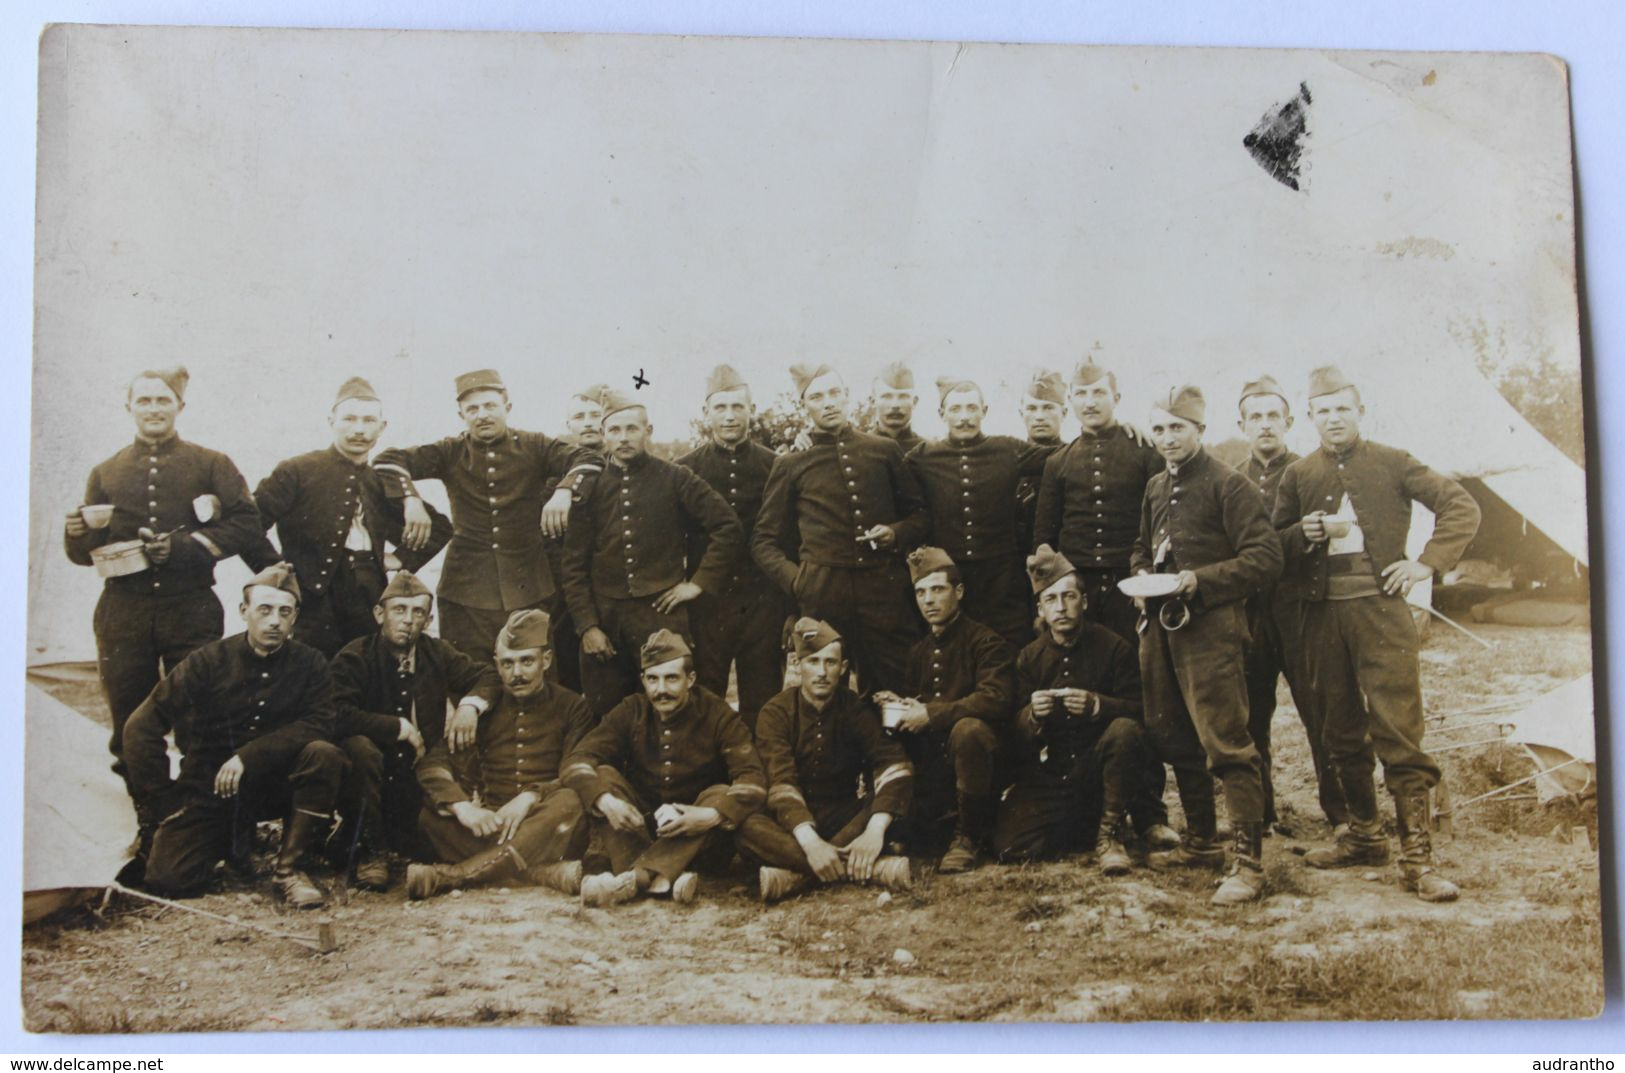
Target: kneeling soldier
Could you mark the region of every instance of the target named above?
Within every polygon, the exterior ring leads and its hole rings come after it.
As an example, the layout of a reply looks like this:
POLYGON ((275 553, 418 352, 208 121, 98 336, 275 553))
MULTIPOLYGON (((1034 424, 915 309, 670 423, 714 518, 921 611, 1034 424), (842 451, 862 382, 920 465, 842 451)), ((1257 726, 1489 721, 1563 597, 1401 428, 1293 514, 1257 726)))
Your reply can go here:
POLYGON ((1173 767, 1188 827, 1181 847, 1152 857, 1153 864, 1224 867, 1224 849, 1217 845, 1213 777, 1222 781, 1234 834, 1234 866, 1211 901, 1222 906, 1256 899, 1262 892, 1263 792, 1260 757, 1247 731, 1248 705, 1244 663, 1246 637, 1245 598, 1279 579, 1282 551, 1256 486, 1202 450, 1206 402, 1198 388, 1186 386, 1173 390, 1151 410, 1151 435, 1167 467, 1148 481, 1132 563, 1134 573, 1177 573, 1177 587, 1168 598, 1142 604, 1145 618, 1140 653, 1147 725, 1158 756, 1173 767))
POLYGON ((590 853, 581 890, 582 904, 603 906, 630 900, 640 893, 669 894, 674 901, 688 903, 697 895, 697 876, 687 868, 704 850, 732 853, 732 832, 762 805, 766 795, 762 767, 745 723, 720 697, 696 685, 692 653, 681 637, 664 628, 651 635, 640 651, 643 690, 624 699, 583 739, 564 764, 563 777, 589 811, 595 847, 601 847, 610 871, 598 853, 590 853))
POLYGON ((402 569, 389 581, 372 611, 378 627, 371 635, 351 641, 334 658, 331 665, 337 721, 334 739, 344 749, 349 763, 338 803, 343 822, 331 848, 363 889, 384 890, 389 886, 389 863, 377 852, 385 848, 420 859, 425 856, 417 828, 423 795, 413 765, 448 737, 453 751, 473 746, 478 718, 502 695, 498 672, 487 662, 475 660, 448 642, 424 634, 433 617, 433 593, 412 573, 402 569), (456 709, 449 722, 446 713, 448 702, 456 709))
POLYGON ((1147 830, 1161 821, 1160 809, 1142 817, 1134 802, 1151 755, 1141 723, 1141 681, 1134 649, 1112 630, 1084 619, 1086 598, 1071 562, 1044 544, 1026 562, 1046 633, 1023 648, 1016 661, 1016 697, 1027 699, 1016 718, 1016 730, 1026 740, 1020 773, 1000 807, 994 835, 994 849, 1000 860, 1029 860, 1055 856, 1091 844, 1097 865, 1107 875, 1124 875, 1132 864, 1123 844, 1123 823, 1130 811, 1147 830))
POLYGON ((1001 749, 1001 737, 1013 705, 1012 652, 1007 642, 990 628, 965 616, 959 609, 965 592, 957 566, 941 548, 921 547, 907 557, 917 604, 931 632, 912 647, 907 666, 908 699, 881 691, 875 700, 905 707, 897 728, 915 769, 917 801, 911 833, 933 850, 942 842, 947 817, 957 811, 949 847, 939 864, 939 871, 949 873, 974 869, 992 831, 996 807, 995 770, 1001 749))
POLYGON ((479 718, 474 747, 453 754, 451 741, 443 737, 417 764, 418 777, 428 801, 420 816, 420 829, 440 860, 455 863, 408 866, 407 897, 420 900, 453 889, 526 877, 572 894, 579 889, 580 863, 566 857, 579 856, 585 827, 578 797, 558 781, 561 760, 590 731, 594 719, 583 697, 552 682, 546 673, 552 661, 549 615, 536 609, 514 611, 495 641, 494 656, 503 691, 494 706, 479 718), (470 796, 477 789, 479 804, 470 796))
POLYGON ((882 855, 889 826, 906 812, 912 794, 913 770, 902 748, 884 733, 875 709, 845 686, 849 668, 842 638, 828 624, 804 617, 794 625, 794 641, 800 668, 800 687, 780 693, 761 708, 755 738, 768 778, 767 813, 754 814, 741 825, 736 843, 742 856, 760 863, 760 888, 763 901, 773 901, 799 891, 814 881, 878 882, 892 889, 907 889, 911 882, 907 857, 882 855), (860 779, 872 790, 861 792, 860 779))
POLYGON ((222 857, 239 869, 247 868, 257 821, 281 817, 285 823, 272 881, 283 899, 296 908, 318 908, 326 897, 298 867, 303 852, 316 846, 327 828, 346 763, 343 752, 328 740, 335 719, 328 663, 318 651, 291 639, 300 599, 298 583, 287 564, 276 564, 249 579, 240 609, 247 631, 200 647, 168 673, 132 715, 125 729, 124 758, 143 831, 153 831, 145 866, 145 886, 158 893, 179 897, 200 894, 222 857), (164 735, 173 729, 184 750, 178 782, 171 783, 164 735))

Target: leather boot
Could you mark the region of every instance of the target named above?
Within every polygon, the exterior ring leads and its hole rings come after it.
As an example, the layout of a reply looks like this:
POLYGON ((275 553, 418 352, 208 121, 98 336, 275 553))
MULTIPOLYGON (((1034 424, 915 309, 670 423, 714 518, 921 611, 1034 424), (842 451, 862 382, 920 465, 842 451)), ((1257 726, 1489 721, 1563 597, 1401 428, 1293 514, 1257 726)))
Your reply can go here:
POLYGON ((1256 900, 1262 895, 1264 882, 1262 858, 1263 821, 1233 821, 1233 839, 1231 868, 1227 877, 1210 899, 1210 904, 1218 906, 1236 905, 1256 900))
POLYGON ((298 866, 305 851, 315 846, 325 832, 331 817, 295 808, 285 823, 283 837, 276 860, 272 881, 283 900, 292 907, 302 909, 318 908, 325 903, 325 895, 298 866))
POLYGON ((1343 788, 1348 814, 1347 825, 1335 832, 1335 841, 1332 847, 1313 850, 1305 855, 1305 863, 1315 868, 1326 869, 1388 863, 1389 849, 1381 824, 1374 780, 1370 771, 1362 767, 1356 770, 1339 769, 1338 779, 1343 788))
POLYGON ((911 890, 913 885, 909 859, 905 856, 889 855, 877 858, 873 872, 873 881, 892 891, 904 891, 911 890))
POLYGON ((800 892, 811 885, 813 878, 787 869, 770 866, 762 866, 759 870, 759 883, 760 897, 764 903, 772 903, 800 892))
POLYGON ((535 882, 568 895, 578 895, 581 889, 583 874, 582 861, 575 860, 535 866, 529 869, 529 876, 535 882))
POLYGON ((587 875, 583 878, 580 890, 581 904, 585 907, 604 907, 629 901, 637 897, 638 891, 636 872, 630 870, 617 874, 606 872, 587 875))
POLYGON ((1433 865, 1428 794, 1424 787, 1414 787, 1395 795, 1395 804, 1401 843, 1399 866, 1403 887, 1427 902, 1445 902, 1457 900, 1459 888, 1436 872, 1433 865))
POLYGON ((1123 816, 1119 813, 1107 812, 1102 817, 1097 833, 1093 853, 1097 866, 1105 876, 1118 876, 1127 874, 1131 867, 1131 860, 1121 841, 1120 832, 1123 816))
POLYGON ((975 868, 980 861, 981 849, 992 823, 993 799, 988 795, 960 793, 957 826, 951 846, 939 863, 938 871, 942 873, 962 873, 975 868))
POLYGON ((1147 863, 1155 870, 1188 867, 1223 870, 1225 862, 1224 851, 1216 836, 1216 803, 1211 776, 1203 769, 1175 768, 1175 776, 1186 818, 1186 831, 1179 844, 1172 850, 1148 853, 1147 863))
POLYGON ((455 864, 413 864, 408 867, 406 882, 408 899, 422 900, 451 890, 514 878, 518 873, 521 862, 511 847, 504 845, 491 848, 455 864))

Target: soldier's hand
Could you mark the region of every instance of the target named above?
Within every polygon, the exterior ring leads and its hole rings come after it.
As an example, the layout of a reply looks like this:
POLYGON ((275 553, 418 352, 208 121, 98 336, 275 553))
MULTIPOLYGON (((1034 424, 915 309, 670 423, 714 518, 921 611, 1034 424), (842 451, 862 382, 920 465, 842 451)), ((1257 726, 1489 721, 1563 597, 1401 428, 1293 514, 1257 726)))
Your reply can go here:
POLYGON ((1383 570, 1384 588, 1385 593, 1407 596, 1414 585, 1421 583, 1431 578, 1434 572, 1432 568, 1413 560, 1403 559, 1391 564, 1383 570))
POLYGON ((874 865, 884 847, 884 836, 881 831, 870 828, 848 845, 844 851, 848 875, 853 881, 866 882, 872 878, 874 865))
POLYGON ((1137 445, 1143 447, 1154 447, 1148 436, 1134 424, 1127 422, 1118 422, 1130 439, 1137 445))
POLYGON ((613 830, 628 832, 642 829, 644 825, 643 815, 634 806, 610 793, 606 792, 599 797, 595 804, 613 830))
POLYGON ((1303 517, 1301 523, 1302 532, 1306 540, 1312 544, 1318 544, 1323 542, 1328 538, 1323 523, 1326 513, 1317 511, 1303 517))
POLYGON ((448 721, 446 727, 446 733, 451 751, 457 752, 463 749, 473 747, 476 741, 479 713, 472 705, 463 704, 459 706, 448 721))
POLYGON ((791 445, 791 450, 796 452, 808 450, 812 445, 812 439, 809 431, 804 428, 798 432, 791 445))
POLYGON ((245 768, 244 763, 239 756, 234 755, 218 768, 214 783, 214 792, 221 797, 231 797, 237 794, 245 768))
POLYGON ((1079 689, 1068 689, 1065 694, 1063 700, 1064 707, 1069 714, 1075 716, 1082 716, 1090 714, 1092 698, 1088 691, 1079 689))
POLYGON ((150 528, 140 527, 137 534, 143 542, 145 555, 152 565, 163 565, 169 558, 172 551, 170 534, 157 535, 150 528))
POLYGON ((838 850, 820 837, 813 833, 802 846, 810 866, 815 874, 822 880, 828 882, 843 878, 846 874, 846 862, 838 850))
POLYGON ((541 524, 543 534, 554 539, 562 538, 566 531, 573 495, 569 489, 561 487, 556 489, 543 508, 541 524))
POLYGON ((1054 698, 1049 690, 1036 690, 1030 696, 1031 710, 1036 717, 1043 718, 1047 717, 1053 712, 1054 698))
POLYGON ((911 698, 905 698, 903 702, 907 707, 898 724, 898 728, 906 732, 917 733, 926 730, 929 725, 929 715, 925 704, 917 699, 911 698))
POLYGON ((1189 570, 1181 570, 1178 575, 1178 585, 1174 591, 1174 595, 1186 595, 1196 593, 1198 586, 1198 579, 1196 574, 1189 570))
POLYGON ((67 513, 65 523, 66 536, 76 538, 82 537, 90 531, 79 510, 76 509, 67 513))
POLYGON ((537 795, 529 790, 517 795, 498 809, 494 815, 499 824, 498 843, 510 841, 537 801, 537 795))
POLYGON ((869 542, 879 549, 888 549, 896 545, 896 533, 891 527, 883 525, 875 525, 856 539, 860 542, 869 542))
POLYGON ((411 743, 417 758, 421 758, 425 751, 425 743, 417 727, 413 725, 409 719, 399 718, 400 728, 397 741, 411 743))
POLYGON ((402 569, 403 563, 395 552, 386 550, 383 557, 383 566, 386 573, 393 573, 402 569))
POLYGON ((721 815, 716 809, 704 806, 690 805, 675 805, 677 815, 658 827, 656 833, 658 837, 677 837, 702 834, 716 827, 721 821, 721 815))
POLYGON ((656 611, 663 614, 669 614, 679 606, 701 595, 702 591, 701 587, 690 581, 684 581, 676 584, 663 592, 656 600, 653 606, 656 611))
POLYGON ((594 626, 581 635, 581 650, 601 662, 606 662, 614 658, 616 654, 616 650, 608 637, 601 628, 594 626))
POLYGON ((496 813, 467 801, 454 803, 451 807, 455 818, 469 831, 479 837, 488 837, 500 831, 501 823, 496 813))
POLYGON ((403 501, 403 512, 404 520, 402 536, 402 542, 406 548, 416 551, 425 547, 431 536, 432 522, 428 510, 421 497, 409 496, 403 501))

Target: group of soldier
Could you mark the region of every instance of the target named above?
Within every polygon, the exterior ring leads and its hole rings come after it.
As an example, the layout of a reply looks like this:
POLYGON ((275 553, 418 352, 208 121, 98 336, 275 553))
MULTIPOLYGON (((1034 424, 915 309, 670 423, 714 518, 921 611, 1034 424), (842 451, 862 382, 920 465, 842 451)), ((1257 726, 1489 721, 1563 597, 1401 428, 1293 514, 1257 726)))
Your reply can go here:
POLYGON ((926 442, 911 431, 917 395, 911 371, 894 363, 874 381, 875 431, 854 428, 847 382, 827 364, 791 368, 806 431, 780 453, 752 439, 752 390, 729 365, 705 380, 703 445, 672 463, 651 453, 651 422, 639 396, 593 384, 569 397, 562 437, 510 429, 508 389, 492 369, 455 378, 460 433, 423 446, 373 451, 386 426, 380 396, 360 377, 343 383, 331 408, 332 445, 282 461, 252 492, 230 459, 175 434, 188 383, 184 369, 143 370, 126 389, 137 439, 97 467, 64 529, 69 559, 90 566, 105 545, 139 546, 145 568, 108 575, 93 621, 116 761, 135 805, 141 832, 125 880, 174 897, 206 890, 218 867, 250 872, 258 822, 283 820, 272 884, 291 906, 323 904, 307 862, 325 855, 340 882, 385 891, 400 857, 411 899, 481 883, 540 882, 603 906, 650 894, 692 901, 700 873, 748 861, 768 902, 821 882, 911 885, 910 856, 935 858, 940 873, 1085 851, 1106 876, 1135 867, 1213 869, 1221 906, 1261 897, 1264 837, 1279 825, 1271 787, 1270 726, 1283 674, 1305 729, 1332 842, 1305 855, 1312 867, 1372 866, 1391 859, 1374 778, 1378 758, 1396 815, 1402 883, 1431 902, 1457 897, 1431 858, 1428 796, 1440 770, 1424 750, 1417 633, 1405 599, 1412 586, 1452 567, 1477 532, 1478 508, 1459 484, 1360 434, 1361 392, 1334 366, 1314 370, 1306 392, 1320 447, 1303 459, 1287 451, 1287 393, 1267 375, 1246 384, 1237 413, 1251 456, 1236 471, 1206 450, 1207 400, 1189 384, 1158 397, 1143 430, 1118 420, 1118 380, 1091 357, 1069 378, 1043 371, 1023 391, 1024 439, 983 434, 987 397, 971 379, 936 382, 946 438, 926 442), (234 555, 256 572, 241 593, 244 631, 225 638, 213 567, 234 555), (1404 556, 1413 500, 1437 515, 1432 538, 1416 560, 1404 556), (1171 767, 1185 825, 1175 833, 1162 800, 1171 767), (424 502, 424 481, 442 482, 451 517, 424 502), (445 550, 437 594, 414 573, 445 550), (1230 832, 1221 838, 1215 783, 1222 789, 1230 832), (1061 440, 1068 403, 1082 430, 1061 440))

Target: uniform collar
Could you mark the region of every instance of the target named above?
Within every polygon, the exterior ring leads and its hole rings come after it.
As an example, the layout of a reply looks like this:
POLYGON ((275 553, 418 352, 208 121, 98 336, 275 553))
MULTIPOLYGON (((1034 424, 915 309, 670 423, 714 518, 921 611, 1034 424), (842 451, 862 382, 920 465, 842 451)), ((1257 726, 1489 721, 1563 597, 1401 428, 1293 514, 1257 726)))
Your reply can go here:
POLYGON ((874 430, 875 434, 899 443, 904 440, 916 438, 911 423, 894 433, 885 429, 877 424, 874 430))
POLYGON ((1036 438, 1031 436, 1027 437, 1027 442, 1033 445, 1051 447, 1061 445, 1063 441, 1059 435, 1045 439, 1036 438))
POLYGON ((1355 441, 1345 448, 1340 450, 1322 445, 1324 450, 1334 461, 1345 461, 1358 452, 1365 442, 1363 437, 1357 437, 1355 441))
POLYGON ((1205 448, 1199 446, 1196 452, 1189 458, 1177 466, 1171 463, 1166 464, 1169 475, 1176 478, 1193 476, 1204 468, 1207 455, 1205 448))
POLYGON ((717 452, 726 455, 739 455, 744 453, 753 445, 753 438, 748 432, 745 437, 733 446, 727 446, 716 440, 714 436, 708 436, 708 445, 717 452))
POLYGON ((940 633, 927 627, 933 637, 939 641, 947 641, 960 629, 966 618, 962 607, 947 624, 943 626, 940 633))
POLYGON ((1080 429, 1077 439, 1083 442, 1102 442, 1118 436, 1121 432, 1121 424, 1114 419, 1111 424, 1097 433, 1093 433, 1086 429, 1080 429))
POLYGON ((244 631, 235 638, 242 653, 252 661, 263 664, 277 660, 287 652, 292 641, 291 637, 275 650, 267 653, 260 653, 249 640, 248 632, 244 631))
POLYGON ((815 444, 832 444, 850 438, 852 430, 851 424, 847 423, 837 432, 829 432, 815 427, 809 433, 810 440, 815 444))
POLYGON ((1064 643, 1057 641, 1054 634, 1047 625, 1043 627, 1044 639, 1050 647, 1063 652, 1071 652, 1078 648, 1085 632, 1084 623, 1081 621, 1073 633, 1070 641, 1064 643))
POLYGON ((330 459, 357 468, 367 468, 368 462, 366 458, 357 461, 344 454, 335 444, 329 443, 327 453, 330 459))
POLYGON ((1249 453, 1249 463, 1256 469, 1266 474, 1285 467, 1290 461, 1290 452, 1284 449, 1275 456, 1267 461, 1262 459, 1255 453, 1249 453))
POLYGON ((964 441, 955 441, 948 437, 944 438, 943 443, 952 449, 967 450, 979 446, 987 441, 987 435, 983 432, 978 432, 976 436, 964 441))
POLYGON ((634 473, 646 467, 652 455, 646 450, 641 454, 635 457, 629 463, 622 463, 606 453, 606 466, 627 473, 634 473))
POLYGON ((529 697, 522 699, 515 696, 504 688, 502 692, 503 702, 518 711, 528 713, 547 707, 553 695, 553 682, 544 679, 541 689, 529 697))
POLYGON ((181 438, 177 432, 171 431, 170 435, 163 440, 155 442, 149 441, 137 435, 133 441, 133 448, 140 453, 166 454, 172 451, 182 443, 181 438))

